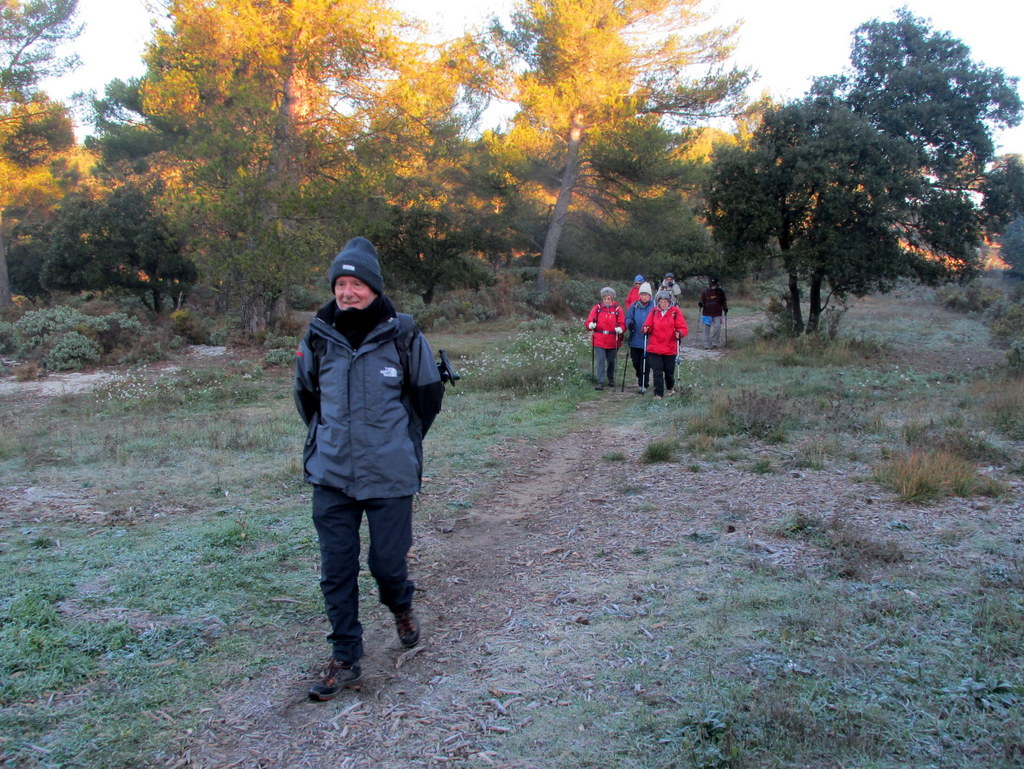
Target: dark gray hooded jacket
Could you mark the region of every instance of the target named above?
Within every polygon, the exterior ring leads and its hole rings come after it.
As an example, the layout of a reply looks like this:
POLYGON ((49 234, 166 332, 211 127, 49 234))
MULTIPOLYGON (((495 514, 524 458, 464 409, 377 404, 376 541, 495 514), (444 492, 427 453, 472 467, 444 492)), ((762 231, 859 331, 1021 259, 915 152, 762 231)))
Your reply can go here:
POLYGON ((408 496, 419 492, 422 470, 422 439, 442 406, 443 386, 430 346, 408 316, 401 322, 398 317, 387 318, 369 333, 356 351, 345 337, 320 316, 314 318, 297 351, 295 378, 295 403, 308 429, 304 452, 304 474, 309 483, 336 488, 357 500, 408 496), (403 371, 403 358, 407 359, 409 371, 403 371))

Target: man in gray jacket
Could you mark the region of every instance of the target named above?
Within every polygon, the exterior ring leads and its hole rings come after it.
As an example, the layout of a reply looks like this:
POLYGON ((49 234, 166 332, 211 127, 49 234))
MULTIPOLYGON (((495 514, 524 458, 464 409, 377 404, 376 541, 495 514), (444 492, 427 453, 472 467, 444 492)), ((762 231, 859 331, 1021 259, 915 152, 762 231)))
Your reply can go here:
POLYGON ((358 617, 359 529, 365 511, 370 535, 368 566, 377 584, 380 601, 392 611, 401 644, 412 648, 419 640, 419 624, 412 605, 414 586, 408 575, 407 554, 412 542, 412 497, 419 491, 422 473, 422 440, 441 407, 443 385, 430 347, 409 316, 398 313, 383 292, 383 281, 376 249, 366 238, 351 239, 334 259, 328 274, 334 298, 317 312, 296 353, 295 403, 308 428, 303 463, 306 480, 313 485, 313 516, 321 553, 321 587, 331 631, 332 657, 321 680, 311 686, 309 697, 326 701, 361 678, 359 661, 363 654, 362 629, 358 617))

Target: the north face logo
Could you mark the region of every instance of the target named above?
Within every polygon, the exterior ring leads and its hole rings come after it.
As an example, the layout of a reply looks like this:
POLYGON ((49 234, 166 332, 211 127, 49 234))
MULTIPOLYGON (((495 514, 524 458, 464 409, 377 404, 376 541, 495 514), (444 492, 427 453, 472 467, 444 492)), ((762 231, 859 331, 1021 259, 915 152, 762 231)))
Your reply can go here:
POLYGON ((388 366, 381 369, 380 374, 381 372, 382 377, 389 378, 398 378, 398 372, 396 368, 388 366))

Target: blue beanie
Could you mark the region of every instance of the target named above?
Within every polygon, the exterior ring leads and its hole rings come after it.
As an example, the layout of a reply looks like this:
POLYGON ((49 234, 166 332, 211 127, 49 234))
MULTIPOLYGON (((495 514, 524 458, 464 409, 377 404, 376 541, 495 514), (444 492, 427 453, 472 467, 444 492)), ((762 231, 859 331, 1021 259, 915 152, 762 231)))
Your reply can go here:
POLYGON ((644 282, 644 276, 639 274, 635 277, 634 282, 636 283, 640 283, 644 282))
POLYGON ((378 295, 383 294, 383 278, 380 267, 377 251, 370 241, 362 237, 356 237, 348 241, 332 262, 329 272, 329 284, 333 292, 336 280, 340 277, 347 275, 353 276, 367 285, 378 295))

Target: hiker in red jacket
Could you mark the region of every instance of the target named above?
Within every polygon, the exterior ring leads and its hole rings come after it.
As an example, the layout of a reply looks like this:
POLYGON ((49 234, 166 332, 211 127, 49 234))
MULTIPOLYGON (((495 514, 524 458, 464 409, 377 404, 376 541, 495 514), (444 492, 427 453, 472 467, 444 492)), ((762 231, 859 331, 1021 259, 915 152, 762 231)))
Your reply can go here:
POLYGON ((675 366, 678 353, 680 340, 687 335, 687 325, 682 312, 673 302, 673 298, 670 292, 662 290, 657 293, 657 305, 647 317, 642 330, 648 336, 647 347, 648 363, 653 374, 655 399, 660 399, 666 394, 670 396, 674 394, 675 374, 675 366))
POLYGON ((644 275, 639 274, 635 277, 633 286, 626 297, 625 308, 627 311, 633 303, 639 299, 640 288, 644 282, 644 275))
POLYGON ((593 307, 587 318, 586 327, 593 332, 592 336, 595 376, 597 383, 595 390, 604 390, 606 382, 614 389, 614 373, 617 350, 620 345, 625 326, 624 311, 615 301, 615 291, 610 286, 600 290, 601 302, 593 307))

